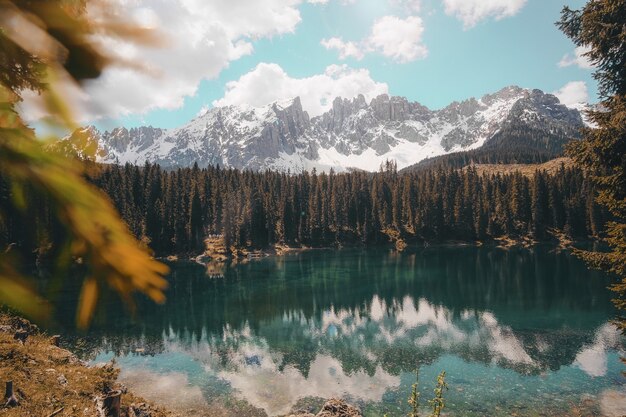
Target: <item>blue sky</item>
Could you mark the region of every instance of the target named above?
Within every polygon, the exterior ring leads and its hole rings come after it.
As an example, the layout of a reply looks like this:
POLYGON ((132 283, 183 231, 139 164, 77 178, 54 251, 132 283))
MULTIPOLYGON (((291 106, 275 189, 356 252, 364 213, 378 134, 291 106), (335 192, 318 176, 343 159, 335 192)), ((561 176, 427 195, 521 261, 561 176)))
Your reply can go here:
MULTIPOLYGON (((315 94, 316 84, 332 93, 338 91, 348 95, 362 91, 368 96, 385 90, 436 109, 455 101, 496 91, 510 84, 556 92, 570 83, 570 89, 562 94, 587 95, 590 102, 596 100, 596 84, 592 77, 592 69, 574 58, 574 46, 554 25, 564 4, 579 9, 585 1, 540 0, 423 0, 415 7, 416 1, 388 0, 328 0, 324 3, 301 3, 296 0, 267 0, 269 7, 283 7, 291 13, 276 12, 276 20, 250 30, 232 14, 220 21, 229 37, 231 50, 239 49, 208 69, 206 75, 200 71, 189 75, 188 85, 169 89, 168 82, 163 81, 163 96, 148 102, 102 112, 89 121, 104 129, 120 126, 150 125, 167 129, 186 123, 203 109, 219 103, 259 105, 292 93, 315 96, 310 100, 320 99, 315 94), (386 25, 392 29, 406 23, 407 35, 397 34, 399 40, 414 36, 416 41, 394 55, 394 34, 387 32, 377 38, 373 28, 386 17, 393 17, 398 24, 386 25), (327 49, 321 42, 335 37, 343 44, 350 42, 359 51, 341 59, 339 49, 327 49), (340 72, 330 77, 341 78, 341 85, 326 77, 322 83, 315 77, 325 73, 340 72), (466 9, 471 2, 480 4, 473 9, 466 9), (232 30, 228 25, 228 18, 233 19, 232 30), (411 30, 419 24, 419 31, 411 30)), ((192 72, 194 64, 205 58, 201 49, 191 49, 187 55, 179 54, 181 66, 171 79, 181 80, 187 76, 185 68, 192 72)), ((141 82, 130 83, 120 94, 142 96, 141 82)), ((211 33, 201 33, 200 42, 212 42, 211 33)), ((111 102, 117 99, 109 87, 106 99, 111 102)), ((98 89, 94 89, 93 96, 98 99, 98 89)), ((156 19, 162 11, 155 9, 156 19)))

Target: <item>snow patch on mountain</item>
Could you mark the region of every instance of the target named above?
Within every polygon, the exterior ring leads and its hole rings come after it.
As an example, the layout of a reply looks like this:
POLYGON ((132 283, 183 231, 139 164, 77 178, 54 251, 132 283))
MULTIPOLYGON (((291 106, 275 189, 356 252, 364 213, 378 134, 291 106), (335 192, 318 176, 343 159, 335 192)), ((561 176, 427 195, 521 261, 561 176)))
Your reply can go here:
POLYGON ((158 163, 167 168, 190 166, 197 162, 199 166, 215 165, 254 170, 269 169, 294 172, 315 169, 319 171, 356 169, 374 171, 387 160, 395 160, 399 169, 411 165, 424 159, 453 152, 480 148, 506 126, 524 124, 536 129, 545 129, 565 135, 573 135, 584 124, 579 109, 566 107, 553 95, 537 90, 508 87, 493 94, 454 103, 440 110, 433 110, 404 98, 383 94, 367 102, 362 94, 352 99, 336 98, 330 110, 312 119, 303 109, 299 98, 284 100, 261 107, 234 105, 210 108, 183 126, 172 129, 160 129, 151 127, 121 128, 101 133, 91 126, 89 131, 99 143, 98 162, 131 164, 158 163))

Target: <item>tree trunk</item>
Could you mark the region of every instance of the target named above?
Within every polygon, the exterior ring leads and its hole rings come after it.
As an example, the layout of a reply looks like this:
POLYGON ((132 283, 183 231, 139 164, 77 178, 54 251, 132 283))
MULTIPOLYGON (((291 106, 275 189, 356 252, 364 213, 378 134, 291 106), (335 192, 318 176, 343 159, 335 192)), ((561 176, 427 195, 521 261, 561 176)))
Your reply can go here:
POLYGON ((120 417, 121 396, 122 392, 119 390, 115 390, 105 395, 102 399, 102 412, 105 417, 120 417))
POLYGON ((13 381, 6 381, 5 398, 7 400, 5 404, 5 407, 11 407, 19 405, 19 402, 15 396, 14 391, 13 385, 13 381))

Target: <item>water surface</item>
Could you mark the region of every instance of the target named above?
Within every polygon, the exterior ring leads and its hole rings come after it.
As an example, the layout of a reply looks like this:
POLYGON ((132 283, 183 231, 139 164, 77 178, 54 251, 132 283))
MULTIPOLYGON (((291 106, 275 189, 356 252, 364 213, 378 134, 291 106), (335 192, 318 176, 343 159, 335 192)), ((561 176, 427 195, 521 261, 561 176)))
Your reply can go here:
POLYGON ((161 307, 140 299, 134 319, 113 299, 105 302, 90 334, 72 346, 96 364, 114 359, 122 369, 121 380, 140 394, 193 415, 210 409, 216 415, 283 415, 293 410, 318 408, 322 398, 341 397, 359 405, 367 416, 399 416, 408 413, 406 401, 418 367, 423 403, 431 397, 435 376, 444 369, 448 374, 447 411, 452 415, 472 416, 501 415, 618 415, 625 412, 624 366, 619 361, 625 342, 609 322, 615 314, 610 302, 609 277, 588 270, 570 254, 547 247, 505 250, 491 247, 434 247, 402 254, 381 250, 313 251, 279 257, 270 257, 224 268, 207 268, 191 263, 173 263, 167 303, 161 307))

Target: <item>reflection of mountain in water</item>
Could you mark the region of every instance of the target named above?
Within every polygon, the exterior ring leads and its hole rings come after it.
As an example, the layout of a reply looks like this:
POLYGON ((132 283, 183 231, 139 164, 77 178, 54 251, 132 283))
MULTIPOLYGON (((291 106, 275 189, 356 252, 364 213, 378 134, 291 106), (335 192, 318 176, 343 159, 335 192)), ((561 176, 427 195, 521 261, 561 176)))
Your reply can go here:
POLYGON ((560 358, 560 365, 569 365, 576 362, 592 376, 600 376, 603 368, 594 364, 602 359, 606 349, 617 349, 621 347, 619 333, 607 323, 592 331, 575 329, 556 329, 550 332, 516 332, 508 326, 500 324, 491 312, 475 313, 466 310, 457 318, 445 307, 432 305, 423 299, 416 302, 408 296, 389 309, 376 295, 368 306, 350 311, 329 309, 320 320, 308 319, 301 314, 288 314, 265 323, 259 331, 253 331, 247 326, 239 330, 228 328, 219 336, 203 334, 199 340, 182 339, 173 331, 164 335, 164 350, 186 350, 202 362, 213 363, 213 367, 236 371, 254 365, 261 367, 269 362, 276 363, 276 370, 280 371, 289 366, 297 368, 305 378, 319 354, 328 355, 339 360, 343 371, 349 374, 360 371, 372 377, 381 369, 392 375, 413 370, 418 361, 423 364, 430 363, 443 354, 452 354, 468 361, 490 364, 495 363, 500 367, 513 369, 521 373, 537 373, 550 368, 559 369, 555 364, 560 358))
POLYGON ((94 350, 132 351, 137 346, 149 345, 154 353, 168 347, 162 336, 188 347, 200 341, 209 345, 213 355, 223 355, 222 364, 234 363, 230 356, 243 344, 266 345, 270 353, 280 355, 279 369, 291 364, 306 376, 319 353, 323 352, 340 361, 344 372, 364 371, 371 377, 379 366, 392 376, 413 369, 417 356, 424 362, 431 362, 444 353, 453 353, 466 360, 497 364, 525 373, 535 373, 573 363, 583 347, 594 343, 594 331, 612 315, 606 277, 586 270, 579 261, 564 253, 553 253, 544 248, 505 251, 492 248, 440 247, 403 255, 372 251, 312 252, 257 261, 227 269, 223 280, 208 279, 201 268, 194 265, 175 265, 166 306, 156 306, 148 302, 139 304, 139 325, 124 316, 111 318, 111 303, 107 309, 109 322, 100 316, 96 324, 94 350))
MULTIPOLYGON (((109 351, 121 356, 122 378, 136 388, 155 389, 177 383, 187 387, 186 396, 191 408, 210 403, 233 388, 239 397, 270 414, 284 414, 302 398, 342 396, 367 403, 387 401, 391 392, 407 390, 406 376, 417 366, 457 366, 458 378, 470 379, 482 400, 486 386, 492 387, 494 368, 509 382, 501 387, 521 401, 532 402, 536 392, 529 388, 530 397, 521 397, 528 381, 543 381, 547 375, 571 375, 572 368, 590 381, 602 375, 609 386, 616 371, 609 366, 611 351, 622 351, 622 339, 613 327, 607 324, 613 313, 605 276, 587 271, 582 263, 566 253, 555 253, 545 248, 506 251, 493 248, 441 247, 400 255, 382 251, 319 251, 265 259, 226 268, 223 279, 208 278, 203 268, 193 264, 174 264, 167 304, 160 306, 139 300, 136 321, 128 317, 115 299, 102 303, 106 314, 99 315, 90 335, 86 357, 109 351), (144 357, 131 353, 140 347, 145 350, 144 357), (134 384, 147 379, 155 383, 134 384)), ((568 383, 573 394, 581 381, 567 377, 551 384, 554 390, 568 383)), ((469 401, 471 386, 466 386, 462 401, 469 401)), ((553 391, 541 386, 546 395, 560 395, 562 391, 553 391)), ((61 319, 71 323, 72 314, 61 312, 61 319)), ((159 392, 146 392, 145 396, 159 398, 159 392)), ((597 388, 597 381, 585 388, 589 392, 597 388)), ((71 299, 72 290, 62 296, 71 299)))
MULTIPOLYGON (((328 311, 321 322, 308 320, 298 315, 285 316, 267 324, 261 334, 254 336, 248 327, 238 331, 226 330, 221 338, 203 335, 200 340, 182 341, 173 333, 165 335, 164 350, 170 352, 183 352, 202 365, 207 373, 214 375, 236 390, 238 396, 271 415, 286 415, 303 397, 346 397, 362 403, 380 403, 389 390, 397 390, 401 384, 401 372, 414 369, 418 360, 422 366, 443 355, 454 355, 470 362, 495 363, 501 368, 512 368, 525 373, 539 371, 546 366, 545 360, 558 355, 558 349, 569 344, 571 334, 557 333, 548 338, 545 334, 535 335, 534 343, 528 344, 514 334, 511 329, 500 325, 491 313, 465 314, 457 321, 452 321, 449 310, 431 305, 424 300, 414 304, 410 296, 401 301, 396 317, 389 314, 362 316, 358 312, 328 311), (293 350, 285 345, 285 333, 298 335, 297 344, 302 350, 293 350)), ((576 366, 592 377, 605 376, 607 369, 607 351, 622 349, 620 334, 612 325, 604 324, 593 335, 593 342, 582 347, 572 362, 562 364, 576 366)), ((382 303, 375 297, 371 307, 372 311, 383 312, 382 303)), ((457 377, 472 379, 472 375, 457 375, 457 377)), ((501 388, 488 387, 494 392, 501 388)))

